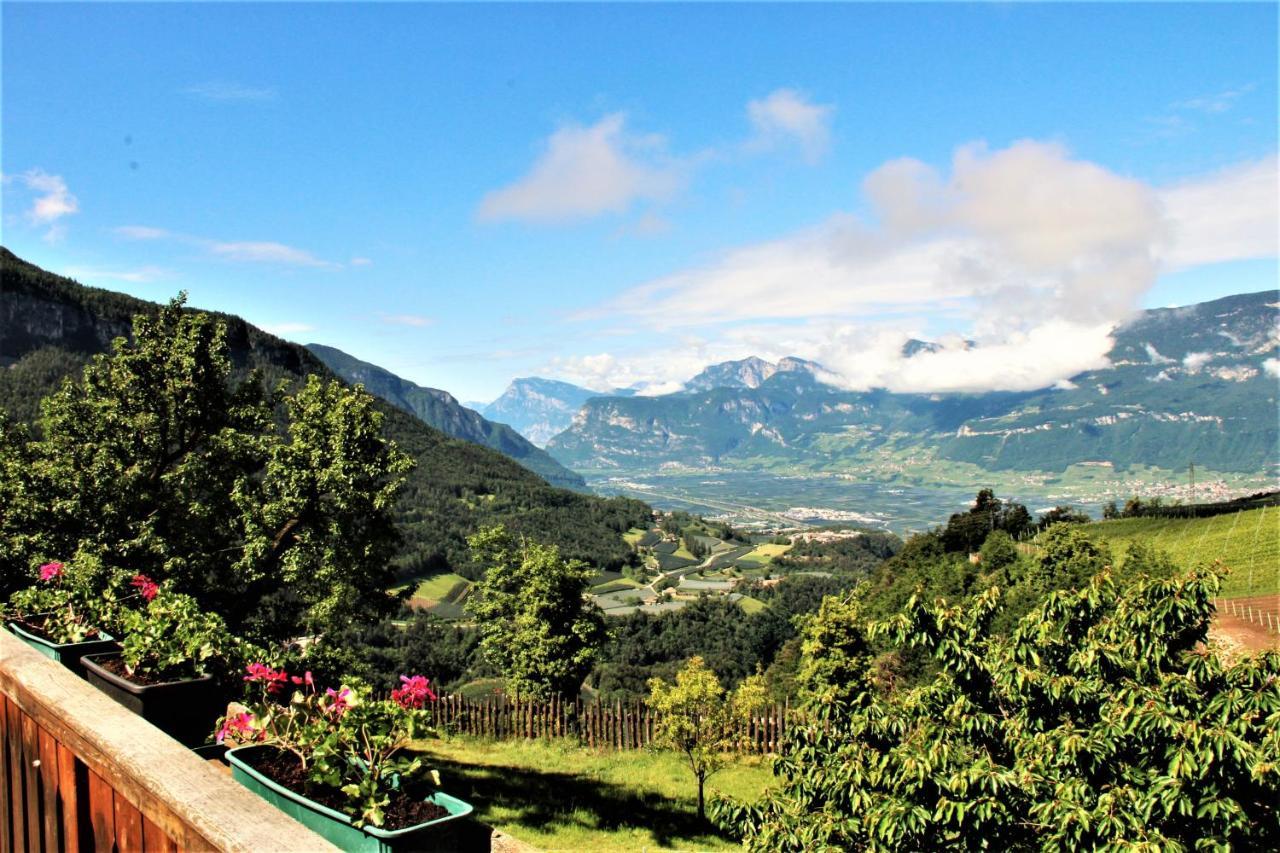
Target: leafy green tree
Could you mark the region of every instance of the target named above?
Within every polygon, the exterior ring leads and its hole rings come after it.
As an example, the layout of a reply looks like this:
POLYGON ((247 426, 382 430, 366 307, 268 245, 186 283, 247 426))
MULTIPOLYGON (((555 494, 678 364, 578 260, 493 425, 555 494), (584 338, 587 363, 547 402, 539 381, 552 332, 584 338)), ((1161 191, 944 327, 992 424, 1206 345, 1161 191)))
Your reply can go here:
POLYGON ((1052 526, 1037 539, 1040 549, 1035 568, 1028 574, 1027 581, 1039 592, 1046 592, 1057 589, 1079 588, 1085 585, 1092 576, 1114 564, 1111 551, 1105 542, 1096 542, 1083 531, 1072 525, 1062 524, 1052 526))
POLYGON ((115 339, 111 354, 94 356, 78 382, 69 379, 43 403, 38 439, 24 441, 8 430, 0 440, 0 494, 16 497, 0 526, 0 559, 26 561, 91 551, 107 563, 168 582, 226 618, 231 627, 271 640, 322 629, 345 619, 391 610, 396 603, 384 593, 395 536, 389 511, 409 460, 381 437, 381 417, 368 394, 312 377, 295 396, 266 392, 256 375, 234 384, 225 324, 209 314, 185 311, 182 296, 154 313, 135 316, 132 340, 115 339), (7 532, 25 529, 24 539, 7 532))
POLYGON ((701 657, 695 656, 677 673, 674 685, 658 678, 650 680, 648 706, 657 713, 655 744, 683 753, 697 782, 697 812, 700 819, 705 819, 705 781, 727 764, 733 751, 742 745, 743 722, 769 702, 763 675, 752 675, 731 693, 726 693, 719 680, 701 657))
POLYGON ((1055 524, 1086 524, 1092 521, 1091 517, 1086 513, 1078 510, 1068 505, 1059 505, 1041 515, 1037 523, 1037 529, 1042 531, 1055 524))
POLYGON ((979 551, 981 557, 980 566, 984 572, 1003 572, 1018 561, 1019 555, 1016 544, 1011 536, 1005 530, 996 530, 989 533, 979 551))
POLYGON ((1123 587, 1105 570, 1079 589, 1054 592, 1005 636, 990 630, 1001 596, 990 589, 965 608, 913 599, 902 614, 881 622, 860 625, 857 608, 832 607, 819 617, 858 664, 847 668, 842 692, 810 703, 808 722, 793 729, 775 771, 782 783, 754 805, 719 800, 712 808, 720 823, 742 835, 750 851, 994 849, 1276 849, 1280 844, 1280 688, 1280 653, 1272 651, 1230 662, 1205 643, 1221 572, 1201 569, 1170 581, 1144 577, 1123 587), (860 649, 877 638, 928 651, 938 666, 932 680, 910 689, 881 691, 860 649))
POLYGON ((553 695, 575 696, 594 663, 607 636, 602 611, 585 597, 593 572, 585 563, 563 558, 556 546, 517 540, 502 527, 490 527, 469 538, 475 561, 487 568, 485 576, 475 584, 464 605, 475 620, 480 634, 480 649, 485 659, 505 676, 509 690, 518 698, 543 698, 553 695))

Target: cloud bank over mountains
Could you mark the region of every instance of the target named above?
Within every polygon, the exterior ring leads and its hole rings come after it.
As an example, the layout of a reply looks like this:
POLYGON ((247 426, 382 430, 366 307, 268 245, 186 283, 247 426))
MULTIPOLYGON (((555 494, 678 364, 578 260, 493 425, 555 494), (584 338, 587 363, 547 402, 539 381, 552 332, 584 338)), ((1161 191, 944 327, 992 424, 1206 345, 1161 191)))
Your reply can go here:
POLYGON ((815 226, 777 239, 733 249, 705 264, 644 283, 576 316, 579 321, 613 320, 669 332, 662 338, 675 342, 658 352, 608 353, 553 360, 548 366, 555 375, 598 389, 649 381, 655 394, 671 390, 707 363, 755 355, 771 359, 793 354, 818 361, 837 373, 839 383, 853 390, 880 387, 907 392, 1026 390, 1051 386, 1077 373, 1106 366, 1112 331, 1132 315, 1160 274, 1223 261, 1277 257, 1277 159, 1273 156, 1167 187, 1152 186, 1079 158, 1057 143, 1024 139, 1000 150, 973 143, 956 149, 946 174, 910 157, 886 162, 862 180, 863 213, 837 212, 815 226), (907 339, 929 337, 923 318, 945 316, 958 331, 940 340, 943 348, 906 358, 902 348, 907 339))

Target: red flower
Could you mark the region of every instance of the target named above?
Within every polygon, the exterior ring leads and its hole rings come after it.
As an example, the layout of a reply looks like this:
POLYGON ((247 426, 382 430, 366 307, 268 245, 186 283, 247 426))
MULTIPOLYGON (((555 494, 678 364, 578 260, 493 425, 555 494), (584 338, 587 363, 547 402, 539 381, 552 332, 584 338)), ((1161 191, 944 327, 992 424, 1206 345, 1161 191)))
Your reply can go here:
POLYGON ((132 586, 138 589, 143 598, 149 602, 153 600, 159 591, 159 586, 147 576, 143 574, 136 574, 131 581, 132 586))
POLYGON ((400 679, 403 686, 392 691, 391 698, 402 707, 408 709, 421 709, 427 700, 435 701, 437 697, 429 687, 429 680, 422 676, 418 675, 410 677, 402 675, 400 679))
POLYGON ((51 562, 45 564, 40 567, 40 580, 46 582, 54 579, 59 578, 63 575, 64 564, 60 562, 51 562))

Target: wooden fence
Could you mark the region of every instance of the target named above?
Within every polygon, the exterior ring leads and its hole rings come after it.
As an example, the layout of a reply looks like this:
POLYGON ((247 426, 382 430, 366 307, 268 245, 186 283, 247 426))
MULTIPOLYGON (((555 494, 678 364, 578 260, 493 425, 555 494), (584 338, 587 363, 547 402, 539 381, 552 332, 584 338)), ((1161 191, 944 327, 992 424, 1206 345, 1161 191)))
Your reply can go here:
POLYGON ((337 849, 257 796, 57 663, 42 656, 0 628, 0 853, 99 851, 119 853, 185 850, 257 851, 268 850, 324 851, 337 849))
MULTIPOLYGON (((650 745, 654 740, 658 714, 640 702, 569 702, 558 699, 536 702, 517 702, 498 696, 475 700, 456 695, 441 696, 434 705, 437 724, 446 732, 501 739, 535 739, 572 738, 588 747, 614 749, 636 749, 650 745)), ((745 751, 758 753, 777 752, 793 712, 787 704, 766 709, 740 725, 745 751)))

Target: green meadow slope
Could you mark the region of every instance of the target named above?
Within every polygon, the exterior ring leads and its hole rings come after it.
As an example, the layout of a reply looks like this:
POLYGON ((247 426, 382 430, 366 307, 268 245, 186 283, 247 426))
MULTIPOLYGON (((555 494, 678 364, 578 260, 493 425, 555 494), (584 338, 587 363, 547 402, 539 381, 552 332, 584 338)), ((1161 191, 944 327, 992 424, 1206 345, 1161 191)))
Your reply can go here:
POLYGON ((1123 554, 1130 543, 1139 542, 1166 552, 1184 569, 1220 559, 1231 571, 1224 584, 1223 595, 1229 597, 1280 594, 1280 507, 1271 506, 1201 519, 1147 517, 1118 519, 1092 523, 1085 528, 1091 537, 1108 543, 1117 555, 1123 554))

